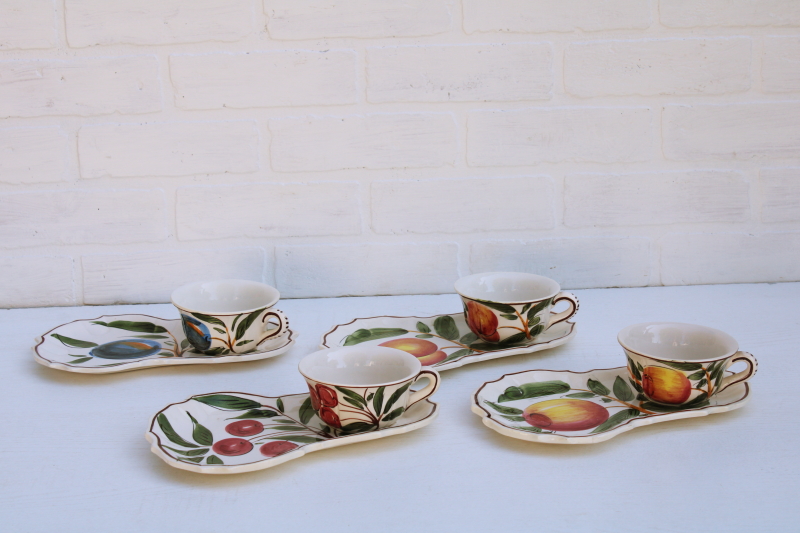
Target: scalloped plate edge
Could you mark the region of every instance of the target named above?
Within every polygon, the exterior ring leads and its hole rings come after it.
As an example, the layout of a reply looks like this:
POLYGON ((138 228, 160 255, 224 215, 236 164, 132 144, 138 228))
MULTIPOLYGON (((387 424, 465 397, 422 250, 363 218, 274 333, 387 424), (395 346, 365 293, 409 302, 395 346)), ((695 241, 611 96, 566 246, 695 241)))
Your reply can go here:
MULTIPOLYGON (((524 372, 517 372, 510 374, 505 374, 498 379, 483 383, 471 397, 471 411, 480 416, 483 423, 491 429, 505 436, 525 441, 550 444, 595 444, 609 440, 616 436, 639 427, 675 420, 699 417, 736 410, 748 403, 750 394, 750 388, 748 383, 743 383, 745 391, 742 398, 726 405, 708 407, 633 419, 622 425, 610 431, 593 436, 584 436, 568 437, 556 435, 528 433, 512 429, 495 421, 487 411, 478 404, 478 395, 487 384, 499 381, 509 375, 522 373, 524 372)), ((579 374, 608 370, 615 370, 617 367, 608 369, 595 369, 584 372, 558 371, 539 369, 530 371, 561 373, 565 372, 579 374)))
MULTIPOLYGON (((438 404, 426 399, 422 401, 432 406, 431 413, 421 420, 401 427, 392 427, 382 430, 342 437, 321 442, 312 443, 275 458, 242 465, 226 466, 201 466, 176 460, 165 453, 160 447, 160 439, 156 434, 149 430, 145 432, 145 437, 151 445, 150 451, 172 467, 196 473, 216 475, 225 474, 236 474, 264 470, 301 457, 307 454, 321 450, 378 439, 410 432, 429 425, 437 418, 439 413, 438 404)), ((156 418, 163 409, 151 419, 150 428, 155 422, 156 418)), ((185 401, 191 400, 193 396, 185 401)))

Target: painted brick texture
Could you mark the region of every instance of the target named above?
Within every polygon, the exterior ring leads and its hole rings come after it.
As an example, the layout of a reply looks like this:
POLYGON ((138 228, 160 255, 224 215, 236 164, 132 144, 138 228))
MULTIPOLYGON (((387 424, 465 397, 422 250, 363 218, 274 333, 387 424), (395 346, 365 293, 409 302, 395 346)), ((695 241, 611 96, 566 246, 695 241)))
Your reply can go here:
POLYGON ((164 302, 176 286, 197 279, 240 277, 277 285, 285 299, 353 295, 451 293, 456 278, 485 270, 520 270, 551 276, 567 288, 799 281, 800 174, 800 2, 778 0, 193 0, 4 0, 0 12, 0 307, 164 302))

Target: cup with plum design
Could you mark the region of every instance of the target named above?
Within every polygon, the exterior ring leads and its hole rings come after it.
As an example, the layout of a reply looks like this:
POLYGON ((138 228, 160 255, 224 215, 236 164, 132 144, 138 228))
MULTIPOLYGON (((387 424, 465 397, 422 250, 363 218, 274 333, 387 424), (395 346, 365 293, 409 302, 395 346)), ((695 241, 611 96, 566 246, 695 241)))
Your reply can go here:
POLYGON ((416 403, 430 397, 439 387, 439 375, 435 370, 423 368, 417 358, 407 352, 393 348, 373 346, 353 346, 320 350, 308 355, 299 362, 299 370, 306 380, 310 393, 312 409, 327 426, 327 432, 339 436, 378 430, 393 425, 404 412, 416 403), (419 391, 409 390, 412 385, 424 377, 429 383, 419 391))
POLYGON ((757 372, 757 361, 750 353, 739 351, 738 344, 730 335, 716 329, 697 325, 667 322, 652 322, 628 326, 618 333, 618 341, 625 351, 628 361, 628 372, 646 397, 656 403, 688 409, 705 405, 709 398, 734 384, 749 380, 757 372), (737 373, 726 375, 725 371, 736 362, 744 362, 747 368, 737 373))
POLYGON ((550 278, 534 274, 515 272, 493 272, 477 274, 461 278, 455 284, 455 290, 461 297, 466 321, 471 331, 485 342, 511 345, 529 342, 555 324, 569 319, 577 312, 579 305, 577 298, 571 293, 561 291, 558 283, 550 278), (570 306, 564 311, 551 314, 551 308, 561 301, 565 301, 570 306))

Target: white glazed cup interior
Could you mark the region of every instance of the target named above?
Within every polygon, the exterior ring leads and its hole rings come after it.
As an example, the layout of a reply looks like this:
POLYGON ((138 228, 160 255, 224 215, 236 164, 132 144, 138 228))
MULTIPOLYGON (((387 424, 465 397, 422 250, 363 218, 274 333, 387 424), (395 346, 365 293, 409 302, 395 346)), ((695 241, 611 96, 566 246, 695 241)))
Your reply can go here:
POLYGON ((280 295, 277 289, 268 285, 254 281, 240 280, 215 280, 217 281, 199 282, 185 285, 175 290, 171 296, 172 303, 180 309, 208 314, 239 313, 250 311, 274 305, 279 299, 280 295))
POLYGON ((354 346, 350 347, 324 349, 305 356, 298 365, 300 373, 311 380, 328 384, 349 387, 374 387, 395 384, 416 377, 421 369, 421 363, 412 355, 404 351, 393 348, 371 346, 367 347, 354 346))
POLYGON ((468 298, 501 303, 525 303, 555 296, 560 290, 559 283, 549 278, 535 274, 512 272, 494 272, 470 275, 459 279, 455 284, 455 289, 457 293, 468 298))
POLYGON ((732 355, 738 351, 738 343, 729 335, 721 331, 703 326, 680 323, 654 323, 637 324, 629 326, 620 331, 618 335, 618 342, 626 349, 632 352, 661 359, 676 361, 694 361, 720 359, 732 355))

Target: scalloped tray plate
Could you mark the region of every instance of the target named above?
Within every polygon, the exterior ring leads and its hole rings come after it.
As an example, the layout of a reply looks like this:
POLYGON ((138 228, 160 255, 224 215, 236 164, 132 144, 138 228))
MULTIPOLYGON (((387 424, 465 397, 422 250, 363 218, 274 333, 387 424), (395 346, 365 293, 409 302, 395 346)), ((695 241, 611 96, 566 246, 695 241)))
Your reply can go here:
POLYGON ((403 330, 407 332, 358 342, 357 344, 376 345, 395 339, 409 339, 414 343, 421 334, 423 340, 437 345, 437 353, 444 352, 443 358, 417 356, 423 364, 439 371, 447 370, 482 361, 521 354, 525 354, 548 349, 564 344, 574 337, 576 330, 576 323, 567 321, 556 324, 538 336, 531 343, 509 347, 492 346, 491 348, 484 347, 480 350, 466 350, 466 346, 458 346, 458 341, 453 342, 435 334, 441 333, 433 324, 442 317, 450 317, 458 332, 459 341, 471 332, 466 323, 463 313, 445 315, 436 315, 428 317, 405 317, 383 316, 367 318, 357 318, 345 324, 339 324, 323 335, 320 346, 324 348, 352 345, 353 341, 350 336, 360 330, 370 331, 379 328, 403 330), (420 322, 425 327, 419 328, 420 322))
MULTIPOLYGON (((749 396, 749 386, 746 382, 733 385, 694 408, 675 409, 656 405, 642 400, 629 377, 627 367, 593 370, 585 372, 533 370, 507 374, 496 380, 484 383, 473 395, 471 409, 480 416, 486 426, 506 436, 528 441, 555 444, 591 444, 605 441, 637 427, 674 420, 704 416, 734 410, 744 406, 749 396), (574 431, 556 430, 549 431, 520 419, 525 409, 535 404, 554 400, 567 400, 572 408, 583 412, 588 428, 574 431), (512 397, 521 393, 524 397, 514 400, 505 395, 512 388, 512 397), (619 400, 620 395, 622 400, 629 398, 627 407, 619 400), (605 396, 598 395, 597 391, 604 392, 605 396), (640 410, 651 411, 651 415, 640 410)), ((546 419, 538 419, 539 426, 546 426, 546 419)), ((555 404, 547 404, 553 410, 555 404)))
POLYGON ((155 415, 145 436, 151 444, 151 451, 172 467, 202 474, 234 474, 266 469, 319 450, 406 433, 429 425, 438 415, 438 405, 426 399, 412 406, 390 428, 340 437, 327 436, 323 431, 324 423, 314 414, 308 393, 272 397, 233 392, 220 392, 194 396, 180 403, 171 404, 155 415), (250 429, 232 433, 225 428, 237 421, 250 429))
POLYGON ((143 315, 110 315, 91 319, 81 319, 58 326, 35 339, 36 344, 33 348, 35 360, 44 366, 65 371, 92 374, 100 374, 122 372, 158 366, 197 364, 213 364, 251 361, 274 357, 289 351, 298 335, 291 330, 274 339, 267 339, 258 346, 256 350, 245 354, 209 356, 190 350, 180 319, 166 319, 143 315), (99 324, 130 322, 141 324, 135 327, 138 331, 99 324))

